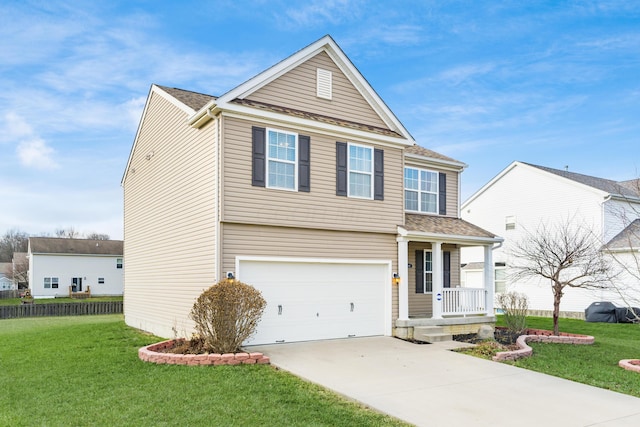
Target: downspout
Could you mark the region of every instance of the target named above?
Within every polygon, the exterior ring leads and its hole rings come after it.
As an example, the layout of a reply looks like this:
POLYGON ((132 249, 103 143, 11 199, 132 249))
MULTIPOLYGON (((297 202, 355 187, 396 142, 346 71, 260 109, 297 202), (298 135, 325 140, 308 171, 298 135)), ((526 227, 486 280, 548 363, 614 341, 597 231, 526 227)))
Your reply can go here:
POLYGON ((221 245, 221 230, 220 213, 221 175, 221 161, 220 151, 221 147, 220 134, 220 121, 211 113, 211 109, 207 107, 206 115, 211 118, 216 126, 216 131, 214 144, 214 153, 217 170, 216 183, 216 193, 214 196, 215 224, 214 238, 215 258, 214 263, 215 275, 214 282, 218 282, 222 277, 221 270, 221 257, 220 253, 221 245))

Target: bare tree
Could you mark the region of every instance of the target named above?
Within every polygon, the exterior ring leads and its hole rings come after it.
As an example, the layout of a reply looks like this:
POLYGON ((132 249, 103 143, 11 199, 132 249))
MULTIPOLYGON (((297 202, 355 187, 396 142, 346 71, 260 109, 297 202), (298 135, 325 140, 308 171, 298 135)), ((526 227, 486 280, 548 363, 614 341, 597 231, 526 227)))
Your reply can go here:
POLYGON ((572 223, 571 219, 550 225, 542 223, 534 233, 524 229, 522 238, 516 242, 508 253, 512 258, 513 278, 517 280, 534 277, 549 279, 554 299, 553 312, 554 336, 559 334, 558 320, 561 300, 564 294, 565 288, 605 289, 610 287, 613 274, 610 264, 600 250, 601 244, 588 227, 572 223))
POLYGON ((74 238, 80 238, 81 236, 80 232, 76 231, 74 227, 67 227, 69 228, 56 229, 55 232, 56 237, 73 239, 74 238))
POLYGON ((110 236, 107 234, 102 234, 94 232, 90 233, 89 232, 86 236, 87 239, 94 240, 110 240, 110 236))
POLYGON ((28 234, 17 229, 11 229, 4 234, 0 240, 0 262, 11 262, 13 257, 14 252, 27 252, 29 235, 28 234))
POLYGON ((11 264, 7 266, 5 273, 7 277, 11 277, 14 283, 20 287, 20 285, 28 287, 29 281, 28 275, 29 267, 29 263, 28 259, 24 253, 21 254, 21 256, 14 256, 11 264))

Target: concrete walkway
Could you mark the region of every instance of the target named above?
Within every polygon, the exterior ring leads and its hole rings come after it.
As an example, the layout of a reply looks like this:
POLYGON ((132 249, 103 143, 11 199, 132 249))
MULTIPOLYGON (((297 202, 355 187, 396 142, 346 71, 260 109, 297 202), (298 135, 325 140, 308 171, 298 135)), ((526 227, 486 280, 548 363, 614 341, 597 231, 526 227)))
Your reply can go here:
POLYGON ((460 344, 455 342, 419 345, 388 337, 370 337, 349 339, 280 344, 250 347, 251 351, 260 351, 271 357, 271 364, 305 379, 321 385, 378 410, 419 426, 542 426, 546 427, 597 426, 640 426, 640 399, 633 397, 518 368, 449 351, 460 344))

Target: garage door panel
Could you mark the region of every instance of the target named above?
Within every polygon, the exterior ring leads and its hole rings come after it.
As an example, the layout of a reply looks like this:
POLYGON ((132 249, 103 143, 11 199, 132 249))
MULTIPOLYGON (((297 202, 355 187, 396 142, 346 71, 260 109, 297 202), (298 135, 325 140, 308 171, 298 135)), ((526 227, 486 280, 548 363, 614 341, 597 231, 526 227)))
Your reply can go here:
POLYGON ((239 264, 239 279, 255 287, 262 292, 267 304, 256 335, 245 344, 257 344, 337 338, 353 336, 380 335, 384 333, 384 286, 387 281, 388 271, 388 264, 382 264, 285 262, 241 260, 239 264))

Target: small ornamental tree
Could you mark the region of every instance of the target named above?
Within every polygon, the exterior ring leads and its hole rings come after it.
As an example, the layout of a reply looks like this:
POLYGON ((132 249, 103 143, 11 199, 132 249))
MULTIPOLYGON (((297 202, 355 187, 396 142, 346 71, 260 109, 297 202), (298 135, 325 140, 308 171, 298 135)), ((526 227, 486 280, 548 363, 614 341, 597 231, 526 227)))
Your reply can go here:
POLYGON ((238 351, 242 343, 254 334, 265 307, 266 302, 259 291, 253 287, 234 279, 225 279, 206 290, 199 296, 192 309, 190 315, 196 325, 196 333, 200 339, 204 341, 203 346, 205 351, 216 353, 233 353, 238 351))

